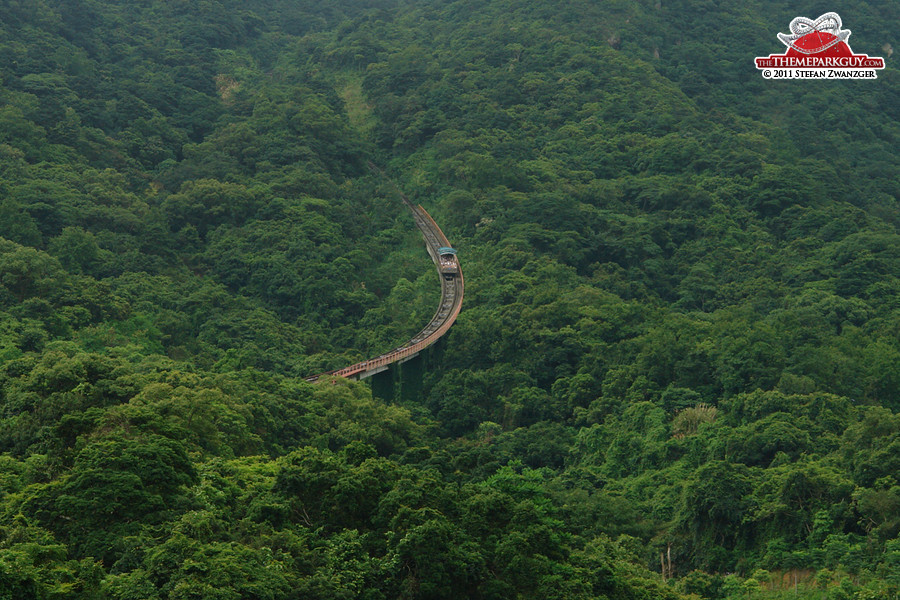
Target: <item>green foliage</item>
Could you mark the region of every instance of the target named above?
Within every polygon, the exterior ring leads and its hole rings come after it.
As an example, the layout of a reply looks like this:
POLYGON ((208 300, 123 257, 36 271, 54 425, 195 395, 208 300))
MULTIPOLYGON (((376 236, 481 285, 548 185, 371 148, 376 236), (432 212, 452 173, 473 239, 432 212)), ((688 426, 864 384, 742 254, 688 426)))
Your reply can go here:
POLYGON ((626 598, 893 598, 900 568, 900 389, 897 120, 896 4, 880 0, 841 10, 858 51, 887 58, 876 82, 766 82, 749 59, 778 49, 775 35, 796 15, 766 0, 739 3, 630 1, 550 3, 455 0, 439 3, 269 1, 123 2, 43 0, 0 5, 0 598, 626 598), (427 354, 420 396, 385 402, 353 381, 308 385, 302 377, 340 367, 396 347, 427 323, 438 297, 438 283, 395 188, 428 207, 458 249, 466 279, 465 310, 444 340, 427 354), (389 178, 366 170, 368 160, 387 170, 389 178))

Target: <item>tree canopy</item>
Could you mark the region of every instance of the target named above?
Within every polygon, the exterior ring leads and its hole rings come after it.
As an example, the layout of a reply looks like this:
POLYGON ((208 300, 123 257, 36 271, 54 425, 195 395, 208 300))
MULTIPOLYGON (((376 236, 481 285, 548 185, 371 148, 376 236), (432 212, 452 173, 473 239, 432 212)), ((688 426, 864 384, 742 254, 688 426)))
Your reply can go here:
POLYGON ((766 0, 732 3, 632 0, 557 3, 472 0, 410 2, 10 0, 0 3, 0 598, 31 599, 581 599, 896 598, 900 590, 900 127, 896 39, 900 4, 879 0, 840 9, 857 51, 886 58, 877 81, 772 81, 761 78, 751 60, 775 51, 797 8, 766 0), (365 383, 342 380, 311 385, 303 379, 395 348, 427 322, 439 297, 439 281, 391 181, 429 210, 458 250, 467 285, 464 309, 453 328, 426 358, 424 379, 412 392, 384 398, 365 383))

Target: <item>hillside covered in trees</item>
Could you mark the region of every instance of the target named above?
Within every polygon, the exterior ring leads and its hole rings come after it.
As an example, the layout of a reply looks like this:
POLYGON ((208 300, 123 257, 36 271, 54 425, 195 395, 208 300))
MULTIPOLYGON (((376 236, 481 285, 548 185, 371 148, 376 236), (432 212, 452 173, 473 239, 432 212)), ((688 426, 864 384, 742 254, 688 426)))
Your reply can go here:
MULTIPOLYGON (((892 48, 900 46, 900 4, 891 0, 860 1, 839 9, 855 51, 886 58, 875 81, 766 81, 752 59, 782 49, 776 37, 801 10, 784 1, 635 0, 536 2, 505 0, 151 0, 3 0, 0 4, 0 599, 218 600, 345 599, 898 599, 900 587, 900 81, 892 48), (378 398, 366 382, 305 383, 304 378, 396 347, 429 320, 438 298, 438 279, 395 189, 366 166, 371 160, 432 214, 458 250, 467 285, 463 313, 429 358, 421 392, 416 398, 378 398)), ((813 18, 836 7, 815 1, 801 9, 813 18)))

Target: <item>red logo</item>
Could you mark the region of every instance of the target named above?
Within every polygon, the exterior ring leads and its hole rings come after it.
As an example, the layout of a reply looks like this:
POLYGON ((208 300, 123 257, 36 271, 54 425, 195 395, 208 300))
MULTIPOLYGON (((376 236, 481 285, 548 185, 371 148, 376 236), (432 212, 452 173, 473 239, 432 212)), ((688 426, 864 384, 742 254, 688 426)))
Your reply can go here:
POLYGON ((837 13, 830 12, 822 15, 814 21, 805 17, 797 17, 790 22, 790 34, 778 33, 777 38, 788 47, 784 54, 772 54, 767 57, 759 57, 755 59, 757 69, 761 70, 765 79, 877 79, 876 71, 884 68, 884 59, 880 57, 870 57, 865 54, 854 54, 847 42, 852 31, 842 28, 842 21, 837 13))

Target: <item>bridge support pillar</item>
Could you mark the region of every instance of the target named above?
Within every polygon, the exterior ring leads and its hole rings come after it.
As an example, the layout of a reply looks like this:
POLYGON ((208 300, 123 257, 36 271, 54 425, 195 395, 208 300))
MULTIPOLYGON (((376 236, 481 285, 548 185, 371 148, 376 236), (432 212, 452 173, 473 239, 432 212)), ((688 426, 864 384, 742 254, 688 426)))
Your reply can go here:
POLYGON ((425 363, 424 353, 419 354, 401 363, 392 364, 386 369, 376 373, 366 378, 371 383, 372 395, 386 402, 421 402, 423 389, 423 382, 425 363))
POLYGON ((375 374, 368 378, 372 390, 373 396, 387 402, 395 402, 395 393, 397 373, 396 367, 392 365, 388 368, 375 374))
POLYGON ((399 377, 400 398, 399 399, 401 403, 416 402, 421 402, 422 398, 424 365, 424 352, 398 365, 399 377))

